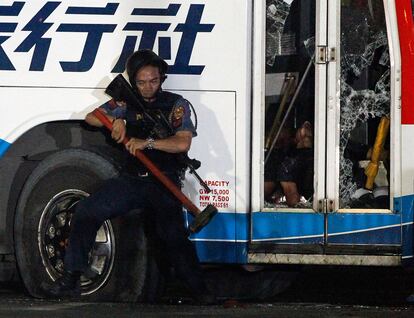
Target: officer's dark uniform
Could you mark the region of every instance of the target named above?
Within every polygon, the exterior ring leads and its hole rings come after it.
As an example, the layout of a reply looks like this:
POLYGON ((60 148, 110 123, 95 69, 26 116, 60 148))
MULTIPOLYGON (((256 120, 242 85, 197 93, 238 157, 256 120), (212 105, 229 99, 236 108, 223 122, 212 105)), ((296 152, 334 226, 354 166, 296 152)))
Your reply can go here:
MULTIPOLYGON (((65 270, 72 272, 83 272, 88 266, 88 254, 94 243, 97 231, 105 220, 124 215, 133 209, 142 209, 148 211, 147 215, 155 225, 156 233, 163 242, 169 260, 182 280, 195 292, 204 293, 206 289, 194 247, 188 239, 188 233, 184 225, 182 207, 181 203, 158 181, 154 178, 140 162, 125 150, 128 160, 121 176, 105 183, 102 188, 89 197, 79 202, 72 220, 73 227, 65 257, 65 270)), ((190 109, 187 101, 179 95, 162 91, 157 94, 156 100, 151 103, 143 102, 149 112, 158 117, 163 117, 170 122, 172 128, 171 135, 180 130, 191 131, 195 136, 195 130, 190 119, 190 109)), ((179 186, 179 176, 183 168, 178 159, 179 155, 151 149, 146 149, 142 151, 174 182, 179 186)), ((151 137, 153 125, 146 120, 144 114, 127 105, 126 113, 127 129, 127 136, 143 139, 151 137)))
MULTIPOLYGON (((96 192, 89 197, 79 202, 72 219, 72 228, 65 256, 65 270, 61 278, 50 284, 45 283, 41 287, 52 297, 75 296, 80 295, 80 274, 85 271, 88 265, 88 255, 94 243, 97 232, 105 220, 124 215, 134 209, 142 209, 154 226, 157 236, 163 243, 168 259, 178 275, 191 289, 193 297, 201 304, 215 304, 215 297, 207 291, 194 247, 188 239, 188 232, 184 225, 182 205, 165 187, 148 172, 140 162, 125 150, 125 154, 127 158, 125 166, 120 176, 107 182, 96 192)), ((191 121, 189 102, 179 95, 160 90, 151 104, 141 100, 145 107, 152 115, 169 124, 170 128, 161 138, 175 135, 179 131, 189 131, 196 135, 195 129, 191 121)), ((118 108, 115 102, 108 102, 101 107, 114 117, 121 117, 126 119, 127 136, 136 138, 145 139, 152 136, 154 126, 149 122, 143 113, 130 105, 118 108)), ((150 50, 140 50, 131 55, 126 65, 129 79, 132 87, 136 87, 135 74, 143 67, 149 65, 158 67, 163 82, 168 67, 167 63, 150 50)), ((174 154, 145 148, 144 152, 178 187, 179 177, 183 168, 178 158, 179 154, 174 154)))

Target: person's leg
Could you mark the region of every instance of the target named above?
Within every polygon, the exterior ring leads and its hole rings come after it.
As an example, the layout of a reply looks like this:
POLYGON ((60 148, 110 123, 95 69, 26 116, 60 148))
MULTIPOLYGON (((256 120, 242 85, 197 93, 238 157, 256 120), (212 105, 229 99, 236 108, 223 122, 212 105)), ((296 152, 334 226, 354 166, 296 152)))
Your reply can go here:
POLYGON ((88 255, 94 243, 97 232, 105 220, 118 216, 124 215, 134 208, 144 208, 146 204, 145 197, 146 185, 140 179, 124 176, 109 180, 96 192, 89 197, 79 202, 76 208, 71 221, 71 230, 68 247, 67 246, 64 263, 65 270, 61 279, 59 279, 51 285, 47 284, 42 287, 52 296, 75 296, 80 294, 79 281, 81 273, 84 272, 88 265, 88 255))
POLYGON ((275 179, 280 185, 286 198, 286 202, 289 207, 295 206, 300 200, 300 196, 298 192, 297 187, 293 173, 296 162, 296 158, 293 156, 287 156, 280 164, 277 168, 276 177, 275 179))
POLYGON ((179 278, 189 287, 194 298, 199 301, 206 304, 214 302, 215 298, 210 296, 207 289, 197 255, 193 243, 188 239, 189 233, 184 225, 182 204, 166 190, 161 188, 163 186, 156 186, 150 198, 153 212, 153 219, 156 225, 157 234, 164 243, 169 261, 174 268, 179 278))
POLYGON ((83 272, 87 268, 88 262, 88 254, 93 246, 97 232, 104 222, 104 221, 127 213, 134 208, 143 207, 145 204, 143 200, 144 196, 138 195, 143 190, 137 179, 123 176, 118 178, 109 180, 96 192, 87 198, 79 202, 73 215, 71 223, 71 230, 68 247, 65 256, 65 269, 72 272, 77 271, 83 272))
POLYGON ((287 181, 281 181, 280 183, 286 198, 287 205, 290 207, 295 207, 300 201, 300 194, 299 194, 297 186, 295 182, 287 181))

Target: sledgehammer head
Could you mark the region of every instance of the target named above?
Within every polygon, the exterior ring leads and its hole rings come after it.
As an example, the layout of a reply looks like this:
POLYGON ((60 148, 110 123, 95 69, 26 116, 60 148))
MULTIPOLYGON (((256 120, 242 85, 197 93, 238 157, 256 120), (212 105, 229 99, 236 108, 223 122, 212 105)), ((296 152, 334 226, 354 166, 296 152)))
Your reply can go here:
POLYGON ((217 212, 217 208, 212 205, 208 205, 204 210, 195 217, 192 223, 189 228, 191 232, 196 233, 200 231, 205 225, 207 225, 217 212))

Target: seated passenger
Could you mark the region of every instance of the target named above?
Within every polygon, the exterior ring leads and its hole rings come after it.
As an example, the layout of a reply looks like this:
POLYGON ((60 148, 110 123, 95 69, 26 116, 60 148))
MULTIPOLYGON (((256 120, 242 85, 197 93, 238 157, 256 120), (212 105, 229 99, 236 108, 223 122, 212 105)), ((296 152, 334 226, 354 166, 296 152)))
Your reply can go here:
POLYGON ((265 198, 269 198, 272 192, 278 189, 285 196, 287 205, 290 207, 298 206, 303 196, 309 202, 313 195, 313 141, 312 126, 309 121, 305 121, 296 132, 294 143, 294 147, 286 149, 274 155, 275 161, 271 161, 271 169, 268 169, 265 177, 265 198))

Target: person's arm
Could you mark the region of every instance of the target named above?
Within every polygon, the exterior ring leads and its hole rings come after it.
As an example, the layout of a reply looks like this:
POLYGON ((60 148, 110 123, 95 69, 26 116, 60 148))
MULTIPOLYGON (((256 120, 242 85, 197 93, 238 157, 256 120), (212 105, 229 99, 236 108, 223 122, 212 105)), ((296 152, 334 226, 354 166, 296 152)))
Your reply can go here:
MULTIPOLYGON (((99 107, 105 114, 107 118, 111 121, 113 125, 113 129, 111 133, 111 136, 116 142, 121 143, 126 135, 126 126, 123 118, 125 118, 126 106, 125 102, 115 102, 113 99, 104 104, 99 107)), ((88 124, 97 127, 102 127, 103 125, 99 119, 91 112, 86 115, 85 120, 88 124)))
MULTIPOLYGON (((190 131, 178 131, 172 136, 168 137, 164 139, 157 139, 152 142, 152 149, 154 149, 170 153, 185 153, 190 149, 192 138, 193 133, 190 131)), ((136 138, 131 138, 126 145, 127 150, 133 155, 137 149, 142 150, 149 147, 150 141, 136 138)))
POLYGON ((296 148, 312 148, 313 146, 313 139, 312 126, 309 121, 305 121, 302 125, 297 131, 296 136, 296 144, 297 142, 296 148))
POLYGON ((173 108, 171 114, 171 125, 174 129, 175 133, 171 136, 163 139, 157 139, 151 142, 151 143, 147 140, 132 138, 126 145, 127 150, 131 153, 134 154, 137 149, 142 150, 146 148, 159 150, 170 153, 184 153, 189 151, 193 137, 197 135, 193 124, 191 120, 191 112, 189 102, 184 99, 180 99, 173 108))
POLYGON ((295 182, 289 181, 281 181, 280 183, 282 187, 284 194, 285 194, 287 203, 289 207, 293 207, 300 202, 300 195, 298 192, 297 186, 295 182))
MULTIPOLYGON (((103 125, 99 119, 92 113, 94 112, 91 112, 86 115, 85 120, 89 125, 97 127, 102 127, 103 125)), ((112 123, 115 118, 113 116, 109 115, 105 112, 106 117, 107 117, 112 123)))

